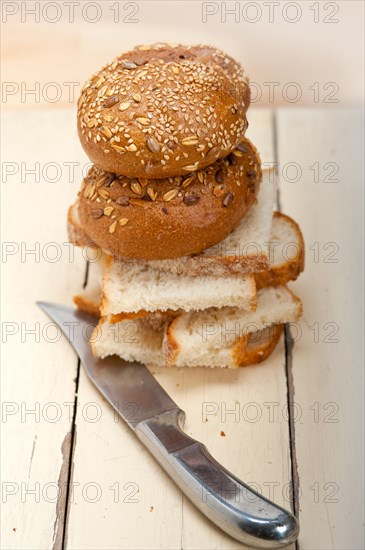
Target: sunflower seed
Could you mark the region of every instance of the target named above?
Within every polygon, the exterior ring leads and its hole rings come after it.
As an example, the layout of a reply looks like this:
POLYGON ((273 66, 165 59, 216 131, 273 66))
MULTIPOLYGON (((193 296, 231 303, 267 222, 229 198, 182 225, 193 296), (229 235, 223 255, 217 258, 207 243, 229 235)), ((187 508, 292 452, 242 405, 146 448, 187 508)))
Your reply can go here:
POLYGON ((147 140, 147 146, 151 152, 156 153, 160 152, 160 150, 161 148, 159 143, 154 137, 150 136, 147 140))
POLYGON ((244 153, 238 149, 236 149, 232 152, 235 156, 239 157, 243 157, 244 155, 244 153))
POLYGON ((166 145, 167 145, 167 147, 171 150, 175 150, 177 148, 177 144, 172 140, 169 140, 166 145))
POLYGON ((237 159, 234 154, 233 155, 232 153, 228 155, 227 159, 229 163, 229 164, 234 166, 237 165, 237 159))
POLYGON ((129 221, 128 218, 122 218, 119 220, 119 224, 122 226, 125 226, 128 222, 129 221))
POLYGON ((195 204, 199 201, 201 197, 199 195, 192 193, 190 194, 186 194, 184 197, 183 202, 188 206, 195 204))
POLYGON ((104 187, 110 187, 115 178, 116 177, 114 173, 109 173, 111 174, 108 174, 104 184, 104 187))
POLYGON ((116 199, 116 204, 117 204, 121 206, 128 206, 129 204, 129 198, 125 196, 121 196, 116 199))
POLYGON ((216 158, 219 154, 219 149, 217 147, 213 147, 207 152, 206 157, 209 158, 216 158))
POLYGON ((172 189, 164 194, 162 198, 164 202, 169 202, 174 199, 177 195, 178 194, 178 190, 176 189, 172 189))
POLYGON ((108 108, 112 107, 113 106, 119 102, 119 98, 118 95, 113 95, 110 97, 104 102, 103 107, 108 108))
POLYGON ((95 209, 90 212, 91 218, 97 219, 102 217, 103 215, 103 210, 101 209, 95 209))
POLYGON ((129 61, 123 60, 122 63, 122 67, 125 69, 133 69, 137 68, 137 65, 134 63, 129 61))
POLYGON ((221 169, 215 173, 215 181, 218 183, 223 183, 224 179, 224 171, 221 169))
POLYGON ((237 149, 242 152, 244 153, 248 153, 249 151, 248 145, 244 143, 240 143, 237 147, 236 149, 237 149))
POLYGON ((251 169, 250 169, 246 171, 246 176, 251 179, 253 179, 257 177, 257 174, 255 170, 251 169))
POLYGON ((231 203, 233 201, 234 197, 233 193, 230 192, 226 194, 223 199, 222 204, 224 207, 228 207, 231 203))

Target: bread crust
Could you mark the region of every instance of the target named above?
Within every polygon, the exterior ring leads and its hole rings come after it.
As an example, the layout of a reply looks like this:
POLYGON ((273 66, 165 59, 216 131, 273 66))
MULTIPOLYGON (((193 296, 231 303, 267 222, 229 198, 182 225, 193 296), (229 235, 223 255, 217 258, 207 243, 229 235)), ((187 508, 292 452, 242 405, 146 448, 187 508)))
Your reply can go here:
POLYGON ((270 286, 277 286, 285 284, 289 281, 293 281, 297 279, 300 274, 304 270, 305 256, 305 248, 303 236, 299 226, 292 218, 280 212, 274 212, 274 218, 283 220, 294 228, 296 236, 296 240, 293 244, 295 245, 297 253, 294 257, 287 258, 281 263, 276 264, 270 263, 270 269, 260 272, 254 274, 257 290, 270 286))
POLYGON ((236 150, 202 170, 183 176, 178 176, 156 180, 135 179, 106 172, 98 165, 93 165, 83 182, 79 198, 78 212, 81 225, 92 242, 114 257, 121 258, 152 260, 176 258, 196 254, 222 241, 239 223, 256 199, 262 177, 259 157, 255 147, 245 138, 236 150))
POLYGON ((74 303, 77 307, 80 310, 94 316, 98 318, 100 317, 100 304, 94 301, 89 299, 82 295, 75 295, 73 298, 74 303))
POLYGON ((284 325, 282 323, 277 325, 272 325, 266 329, 257 332, 242 336, 235 344, 232 349, 233 365, 238 368, 261 363, 269 357, 276 347, 282 334, 284 325))
POLYGON ((159 178, 183 174, 203 168, 232 151, 240 142, 247 128, 246 113, 250 103, 249 81, 240 64, 220 50, 210 46, 188 46, 158 43, 150 46, 140 46, 119 56, 92 76, 85 84, 78 102, 78 130, 81 143, 88 157, 106 170, 132 177, 159 178))

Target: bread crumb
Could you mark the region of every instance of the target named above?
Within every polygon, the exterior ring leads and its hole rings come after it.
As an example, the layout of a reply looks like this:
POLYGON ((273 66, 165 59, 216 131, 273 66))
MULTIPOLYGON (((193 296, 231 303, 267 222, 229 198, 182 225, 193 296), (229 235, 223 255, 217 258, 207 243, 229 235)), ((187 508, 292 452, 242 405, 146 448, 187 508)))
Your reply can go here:
POLYGON ((221 437, 225 437, 226 435, 224 431, 221 431, 220 434, 221 437))
POLYGON ((151 513, 154 509, 154 506, 150 506, 150 511, 151 513))

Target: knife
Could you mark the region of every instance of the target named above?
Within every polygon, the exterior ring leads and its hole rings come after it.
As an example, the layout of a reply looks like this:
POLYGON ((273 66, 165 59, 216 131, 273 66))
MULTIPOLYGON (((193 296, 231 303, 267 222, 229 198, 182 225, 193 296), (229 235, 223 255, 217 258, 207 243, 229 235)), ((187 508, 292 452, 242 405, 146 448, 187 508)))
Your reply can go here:
POLYGON ((146 367, 138 363, 128 363, 115 356, 104 359, 98 359, 93 356, 89 341, 92 331, 99 321, 95 317, 70 307, 43 302, 37 302, 40 308, 58 325, 75 349, 90 379, 105 398, 135 433, 170 477, 201 512, 220 528, 239 542, 258 548, 281 548, 295 541, 299 533, 299 525, 295 517, 289 512, 258 494, 223 467, 211 456, 205 446, 185 433, 181 428, 185 418, 185 414, 163 389, 146 367))

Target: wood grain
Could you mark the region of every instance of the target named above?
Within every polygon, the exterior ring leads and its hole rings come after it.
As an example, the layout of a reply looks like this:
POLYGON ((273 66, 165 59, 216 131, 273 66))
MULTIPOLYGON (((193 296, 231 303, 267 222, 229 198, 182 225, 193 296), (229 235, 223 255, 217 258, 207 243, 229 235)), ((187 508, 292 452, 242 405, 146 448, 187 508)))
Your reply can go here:
POLYGON ((333 548, 364 548, 362 523, 363 513, 363 388, 363 267, 360 258, 364 249, 362 228, 363 220, 363 131, 360 113, 355 109, 343 109, 329 112, 297 109, 279 111, 277 117, 277 135, 280 181, 281 206, 285 212, 293 216, 301 226, 306 239, 306 269, 296 284, 296 290, 304 302, 304 316, 293 336, 299 340, 294 345, 292 364, 294 399, 298 415, 295 424, 295 439, 300 487, 300 508, 299 517, 301 524, 300 549, 333 548), (295 170, 290 168, 289 163, 296 163, 302 171, 302 177, 294 184, 295 170))
POLYGON ((32 548, 51 548, 56 539, 62 535, 64 519, 62 502, 66 494, 70 459, 70 437, 77 365, 77 358, 71 347, 36 305, 38 299, 70 304, 72 294, 83 286, 84 262, 80 251, 72 251, 67 245, 65 212, 76 191, 76 185, 70 183, 64 168, 64 162, 81 162, 82 156, 76 140, 72 115, 70 111, 48 113, 5 113, 2 118, 2 126, 7 130, 7 139, 3 141, 2 170, 3 168, 1 221, 2 227, 2 378, 1 382, 3 407, 2 486, 2 546, 9 549, 32 548), (48 177, 43 171, 49 161, 60 169, 59 180, 52 183, 44 178, 53 177, 50 169, 48 177), (26 171, 36 168, 36 175, 26 171), (12 177, 8 174, 9 169, 16 172, 12 177))

